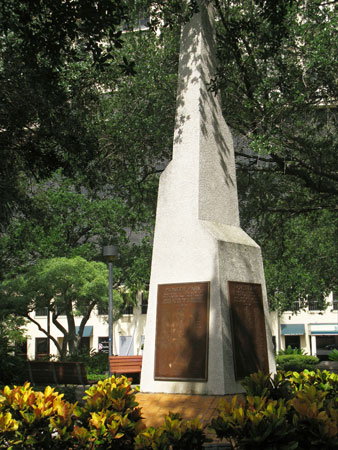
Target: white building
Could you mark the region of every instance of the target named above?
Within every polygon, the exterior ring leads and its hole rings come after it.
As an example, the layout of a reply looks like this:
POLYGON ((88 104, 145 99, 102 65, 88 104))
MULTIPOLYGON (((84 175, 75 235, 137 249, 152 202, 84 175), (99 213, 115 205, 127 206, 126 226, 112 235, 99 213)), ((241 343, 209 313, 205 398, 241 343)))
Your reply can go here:
MULTIPOLYGON (((332 292, 326 300, 327 306, 324 312, 318 309, 319 304, 313 300, 305 310, 297 310, 297 304, 293 311, 286 311, 279 318, 276 312, 270 312, 271 329, 276 352, 289 346, 303 349, 307 354, 317 356, 324 360, 333 347, 338 349, 338 299, 332 292)), ((114 324, 113 343, 114 355, 142 355, 144 342, 147 311, 147 300, 140 294, 137 300, 137 306, 128 306, 119 320, 114 324)), ((82 343, 84 349, 102 350, 107 346, 108 338, 108 316, 99 314, 96 309, 88 321, 85 328, 82 343)), ((27 358, 33 359, 45 356, 48 352, 48 342, 45 334, 39 330, 33 323, 29 322, 27 326, 27 358)), ((47 329, 47 316, 45 311, 37 311, 35 315, 42 327, 47 329)), ((51 323, 51 333, 61 343, 63 338, 61 332, 51 323)), ((50 355, 58 355, 55 345, 51 341, 50 346, 50 355)), ((66 326, 66 316, 59 319, 62 324, 66 326)), ((82 317, 77 317, 76 322, 78 326, 82 317)))
MULTIPOLYGON (((113 353, 116 355, 141 355, 143 350, 145 327, 147 308, 147 300, 139 293, 136 306, 129 306, 124 310, 124 314, 113 326, 113 353)), ((108 325, 108 316, 105 314, 99 314, 99 310, 95 310, 86 324, 81 342, 81 347, 85 350, 107 350, 109 336, 108 325)), ((27 357, 31 359, 41 358, 48 355, 48 340, 45 334, 32 322, 28 322, 26 327, 27 331, 27 357)), ((38 321, 46 331, 48 327, 48 320, 46 308, 34 312, 34 319, 38 321)), ((52 336, 61 344, 63 339, 63 333, 50 321, 50 331, 52 336)), ((57 347, 51 340, 49 352, 50 355, 58 355, 57 347)), ((66 316, 59 316, 58 321, 67 329, 67 323, 66 316)), ((75 318, 76 326, 80 325, 81 317, 75 318)))
POLYGON ((329 352, 334 348, 338 348, 338 298, 332 292, 326 300, 327 305, 325 310, 319 310, 319 302, 314 300, 309 302, 308 307, 304 310, 300 310, 299 305, 295 305, 294 311, 286 311, 279 318, 276 312, 270 312, 272 332, 276 351, 287 348, 288 346, 302 348, 307 354, 317 356, 322 359, 326 359, 329 352))

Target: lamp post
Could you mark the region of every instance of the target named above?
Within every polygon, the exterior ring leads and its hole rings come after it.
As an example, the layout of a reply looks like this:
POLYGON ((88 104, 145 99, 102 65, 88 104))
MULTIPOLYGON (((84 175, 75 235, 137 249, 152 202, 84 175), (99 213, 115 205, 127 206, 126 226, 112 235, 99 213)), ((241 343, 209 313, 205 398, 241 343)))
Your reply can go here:
MULTIPOLYGON (((118 252, 117 247, 112 245, 108 245, 103 247, 103 255, 108 263, 109 273, 109 310, 108 314, 109 320, 109 356, 113 356, 113 288, 112 290, 113 282, 113 260, 118 256, 118 252)), ((111 377, 111 372, 109 367, 109 374, 111 377)))

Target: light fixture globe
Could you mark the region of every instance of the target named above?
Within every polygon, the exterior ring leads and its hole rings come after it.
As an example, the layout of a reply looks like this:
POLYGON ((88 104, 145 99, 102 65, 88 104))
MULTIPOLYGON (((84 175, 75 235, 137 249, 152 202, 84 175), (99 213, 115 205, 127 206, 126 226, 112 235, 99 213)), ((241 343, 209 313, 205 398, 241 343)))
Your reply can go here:
POLYGON ((108 245, 103 247, 103 255, 105 259, 109 262, 114 260, 118 255, 118 250, 116 246, 112 245, 108 245))

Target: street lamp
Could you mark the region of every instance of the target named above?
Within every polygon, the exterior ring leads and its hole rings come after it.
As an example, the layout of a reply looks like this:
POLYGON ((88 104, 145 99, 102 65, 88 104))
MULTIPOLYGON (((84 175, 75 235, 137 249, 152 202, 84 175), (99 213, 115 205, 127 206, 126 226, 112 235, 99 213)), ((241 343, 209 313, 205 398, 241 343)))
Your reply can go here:
MULTIPOLYGON (((103 247, 103 255, 108 263, 109 271, 109 329, 109 357, 113 355, 113 288, 112 290, 113 282, 113 260, 118 256, 118 252, 117 247, 112 245, 108 245, 103 247)), ((111 377, 110 364, 109 366, 109 374, 111 377)))

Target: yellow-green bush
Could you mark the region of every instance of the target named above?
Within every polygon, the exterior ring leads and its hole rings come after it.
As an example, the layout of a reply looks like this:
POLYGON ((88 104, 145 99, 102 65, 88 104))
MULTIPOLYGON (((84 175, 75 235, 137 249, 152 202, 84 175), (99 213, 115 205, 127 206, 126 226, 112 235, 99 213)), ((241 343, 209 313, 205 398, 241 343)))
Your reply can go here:
POLYGON ((111 377, 89 388, 83 398, 83 406, 65 401, 62 394, 58 394, 54 388, 48 387, 42 392, 35 392, 28 382, 23 385, 11 389, 7 386, 0 393, 0 449, 44 449, 93 449, 97 450, 106 449, 126 450, 148 448, 154 450, 198 450, 206 440, 201 423, 196 420, 186 421, 174 414, 169 414, 163 426, 156 429, 146 428, 142 420, 141 411, 136 400, 136 392, 126 377, 111 377))
POLYGON ((218 437, 230 440, 235 448, 239 450, 259 449, 263 450, 305 450, 338 449, 338 400, 337 396, 338 382, 338 376, 325 371, 321 372, 304 371, 303 373, 289 372, 278 373, 273 377, 266 376, 260 372, 247 377, 242 383, 248 394, 240 398, 234 396, 231 402, 225 401, 221 404, 219 416, 212 421, 211 427, 215 430, 218 437))
POLYGON ((35 392, 27 381, 23 386, 15 387, 11 390, 7 385, 0 393, 0 444, 1 448, 31 449, 46 448, 63 448, 60 442, 60 438, 64 441, 69 440, 71 436, 68 430, 72 425, 74 412, 77 406, 64 401, 61 396, 53 390, 55 389, 47 386, 44 392, 35 392))
POLYGON ((124 449, 128 450, 134 447, 134 439, 145 427, 142 421, 141 411, 135 399, 135 390, 131 389, 131 384, 126 377, 113 377, 99 382, 86 391, 85 402, 83 407, 76 409, 77 422, 73 432, 74 437, 78 440, 83 448, 90 448, 87 443, 92 442, 95 449, 124 449))
POLYGON ((157 428, 150 427, 138 435, 135 440, 135 450, 199 450, 203 448, 203 445, 207 440, 202 424, 198 419, 188 420, 184 420, 177 414, 169 413, 163 425, 157 428))
POLYGON ((63 394, 57 394, 53 388, 47 386, 44 392, 35 392, 28 382, 13 389, 6 387, 0 393, 0 448, 31 449, 56 449, 60 448, 85 449, 98 449, 102 448, 127 449, 133 448, 134 437, 145 428, 143 424, 140 410, 135 399, 135 392, 131 387, 130 382, 124 377, 117 378, 112 377, 86 390, 83 407, 62 400, 63 394))
MULTIPOLYGON (((170 414, 166 417, 163 426, 145 429, 135 393, 126 377, 117 378, 113 376, 88 389, 84 397, 82 406, 65 401, 62 394, 55 392, 54 388, 48 387, 42 392, 35 392, 29 383, 13 388, 5 387, 0 393, 0 449, 64 449, 169 450, 199 450, 207 440, 202 424, 197 420, 186 421, 176 414, 170 414)), ((316 370, 316 372, 281 372, 271 377, 260 372, 247 377, 242 383, 248 395, 239 397, 235 396, 231 401, 224 401, 220 408, 219 416, 212 421, 211 427, 215 430, 218 437, 230 440, 235 450, 264 450, 329 450, 338 449, 338 376, 329 372, 316 370)))

